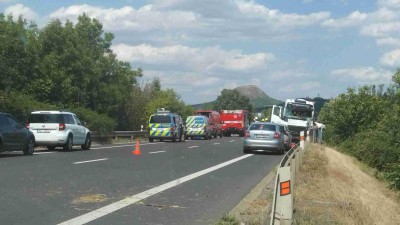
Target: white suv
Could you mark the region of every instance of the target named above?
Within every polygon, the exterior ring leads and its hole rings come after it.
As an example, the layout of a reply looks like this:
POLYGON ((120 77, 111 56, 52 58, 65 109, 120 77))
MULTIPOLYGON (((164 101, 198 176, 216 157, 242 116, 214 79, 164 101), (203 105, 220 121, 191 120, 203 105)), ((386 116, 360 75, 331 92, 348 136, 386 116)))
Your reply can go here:
POLYGON ((83 126, 83 125, 76 115, 70 112, 62 111, 35 111, 30 114, 27 125, 26 125, 29 130, 32 131, 35 137, 36 146, 47 146, 48 150, 53 150, 59 146, 63 148, 68 151, 72 150, 73 145, 81 145, 82 149, 86 150, 90 149, 91 145, 91 138, 89 129, 83 126))

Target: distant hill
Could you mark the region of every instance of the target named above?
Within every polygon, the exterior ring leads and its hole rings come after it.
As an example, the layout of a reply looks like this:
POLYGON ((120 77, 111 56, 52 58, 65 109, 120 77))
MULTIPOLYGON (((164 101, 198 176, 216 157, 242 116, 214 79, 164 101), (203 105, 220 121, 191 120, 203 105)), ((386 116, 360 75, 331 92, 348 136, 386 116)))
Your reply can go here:
MULTIPOLYGON (((247 97, 249 97, 250 100, 253 105, 254 109, 263 108, 265 107, 263 106, 270 105, 279 104, 283 103, 282 101, 269 97, 266 93, 256 86, 254 85, 243 85, 245 86, 240 86, 235 88, 234 90, 238 91, 238 92, 247 97)), ((216 102, 215 101, 209 102, 199 104, 191 105, 196 109, 212 109, 213 105, 216 102)))
POLYGON ((249 97, 250 100, 257 112, 258 107, 259 108, 263 108, 267 105, 277 105, 282 103, 284 102, 270 97, 263 91, 256 86, 254 85, 243 85, 245 86, 240 86, 234 89, 235 90, 236 90, 243 95, 249 97))

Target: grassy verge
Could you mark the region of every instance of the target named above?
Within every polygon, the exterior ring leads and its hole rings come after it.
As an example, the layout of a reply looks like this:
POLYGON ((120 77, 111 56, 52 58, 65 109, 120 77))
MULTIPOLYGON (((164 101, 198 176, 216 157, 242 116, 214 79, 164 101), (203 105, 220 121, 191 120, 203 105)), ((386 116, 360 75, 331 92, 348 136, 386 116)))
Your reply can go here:
POLYGON ((365 172, 365 168, 361 169, 359 164, 355 163, 353 158, 338 152, 332 149, 317 145, 311 145, 309 150, 304 157, 304 162, 300 171, 297 175, 297 181, 294 192, 295 201, 294 206, 295 210, 294 219, 295 224, 400 224, 400 202, 396 196, 396 192, 387 188, 384 183, 365 172))

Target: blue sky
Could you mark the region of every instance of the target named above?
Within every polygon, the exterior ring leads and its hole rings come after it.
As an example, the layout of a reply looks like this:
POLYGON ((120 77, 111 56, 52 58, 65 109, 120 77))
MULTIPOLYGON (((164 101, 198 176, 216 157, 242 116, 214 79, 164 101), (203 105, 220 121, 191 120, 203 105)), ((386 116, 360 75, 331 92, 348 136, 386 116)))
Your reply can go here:
POLYGON ((76 21, 77 16, 85 12, 90 16, 98 19, 103 23, 105 31, 112 32, 116 36, 112 48, 121 60, 130 62, 133 67, 143 67, 144 77, 139 80, 142 84, 156 77, 160 78, 164 88, 174 88, 186 103, 198 103, 214 100, 223 88, 233 88, 240 85, 251 84, 257 85, 270 96, 281 100, 303 96, 332 98, 345 91, 349 87, 355 87, 365 84, 389 84, 393 73, 400 65, 400 0, 223 0, 157 0, 83 1, 75 0, 65 1, 43 0, 0 0, 0 12, 6 13, 21 14, 43 26, 52 19, 68 20, 76 21))

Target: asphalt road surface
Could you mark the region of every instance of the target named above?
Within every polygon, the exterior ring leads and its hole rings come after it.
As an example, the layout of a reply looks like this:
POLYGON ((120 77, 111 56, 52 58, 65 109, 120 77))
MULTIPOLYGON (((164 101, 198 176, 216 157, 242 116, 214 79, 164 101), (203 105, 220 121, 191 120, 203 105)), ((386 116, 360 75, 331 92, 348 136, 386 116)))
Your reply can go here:
POLYGON ((91 150, 83 151, 76 147, 76 151, 69 152, 57 151, 38 151, 32 156, 22 156, 21 152, 0 154, 0 224, 102 224, 106 225, 129 224, 169 225, 212 224, 233 208, 256 184, 278 164, 282 156, 271 154, 255 154, 243 155, 242 150, 242 140, 238 137, 225 137, 208 140, 192 140, 182 143, 164 142, 144 143, 140 145, 141 155, 133 155, 134 145, 126 144, 103 146, 93 146, 91 150))

